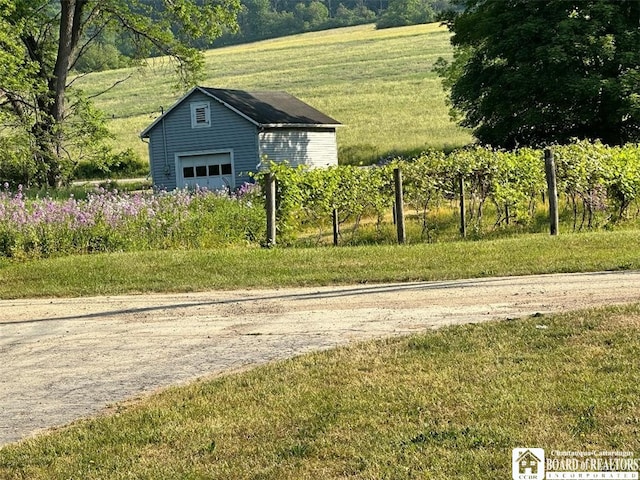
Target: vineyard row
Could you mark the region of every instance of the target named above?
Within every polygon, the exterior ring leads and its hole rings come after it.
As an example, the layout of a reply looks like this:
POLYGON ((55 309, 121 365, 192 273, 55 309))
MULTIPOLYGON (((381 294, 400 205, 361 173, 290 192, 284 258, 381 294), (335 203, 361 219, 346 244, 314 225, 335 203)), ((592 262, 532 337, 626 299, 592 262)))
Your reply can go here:
MULTIPOLYGON (((390 211, 394 201, 393 170, 400 167, 402 173, 405 205, 421 219, 423 231, 427 231, 430 212, 445 202, 452 202, 459 198, 462 187, 468 200, 467 217, 477 229, 482 226, 486 204, 490 203, 495 206, 496 217, 493 225, 498 226, 508 223, 526 224, 532 221, 537 206, 544 198, 547 190, 543 150, 524 148, 513 151, 500 151, 477 146, 449 153, 426 152, 413 159, 395 159, 382 166, 363 168, 351 166, 337 166, 324 169, 314 169, 271 163, 268 171, 277 181, 277 219, 279 235, 291 236, 302 227, 327 221, 337 212, 337 225, 352 222, 356 229, 364 216, 377 216, 379 222, 390 211)), ((559 195, 572 212, 574 229, 591 228, 596 215, 603 217, 605 223, 618 223, 630 216, 630 208, 640 195, 640 145, 610 147, 597 142, 580 141, 570 145, 552 147, 555 160, 559 195)), ((267 171, 256 176, 263 186, 267 171)))

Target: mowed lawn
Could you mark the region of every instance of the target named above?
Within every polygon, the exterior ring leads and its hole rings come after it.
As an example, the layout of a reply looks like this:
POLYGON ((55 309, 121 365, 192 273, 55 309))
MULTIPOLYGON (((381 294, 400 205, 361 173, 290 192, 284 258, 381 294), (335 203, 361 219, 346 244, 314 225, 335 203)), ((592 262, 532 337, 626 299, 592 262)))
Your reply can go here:
POLYGON ((155 292, 183 292, 219 289, 266 288, 321 285, 443 280, 498 276, 613 270, 640 270, 640 230, 617 231, 568 234, 552 237, 547 234, 526 235, 486 241, 462 241, 398 246, 390 245, 369 245, 354 247, 279 248, 271 249, 240 247, 188 250, 165 250, 69 256, 25 261, 0 259, 0 299, 108 295, 155 292))
MULTIPOLYGON (((426 148, 447 149, 461 146, 473 141, 468 132, 458 127, 450 120, 440 80, 431 70, 438 57, 451 58, 448 29, 435 24, 376 30, 372 24, 299 35, 206 51, 206 77, 201 83, 206 86, 250 90, 285 90, 345 124, 337 133, 341 162, 355 163, 393 154, 418 152, 426 148)), ((132 148, 143 158, 147 158, 147 147, 138 137, 140 132, 184 93, 175 89, 176 78, 167 59, 151 60, 151 67, 143 70, 127 69, 92 74, 77 81, 76 85, 90 95, 106 90, 119 80, 132 76, 128 80, 95 99, 97 106, 105 112, 109 126, 116 136, 117 149, 132 148)))
POLYGON ((44 480, 169 479, 405 479, 470 480, 511 478, 511 450, 518 447, 541 447, 549 451, 638 451, 640 444, 639 362, 640 344, 640 305, 447 328, 414 336, 364 343, 283 361, 245 372, 201 381, 111 408, 109 415, 77 422, 69 427, 0 449, 0 478, 44 480))
MULTIPOLYGON (((510 479, 512 448, 539 447, 551 450, 638 450, 640 446, 640 335, 640 304, 554 315, 454 327, 407 337, 375 341, 299 357, 238 373, 200 381, 110 408, 106 414, 0 449, 0 479, 119 479, 443 479, 510 479)), ((39 295, 86 295, 219 288, 438 279, 570 271, 640 269, 640 240, 638 230, 550 236, 532 235, 489 241, 410 245, 301 249, 229 249, 130 253, 54 258, 45 260, 0 262, 0 298, 12 298, 39 295)))

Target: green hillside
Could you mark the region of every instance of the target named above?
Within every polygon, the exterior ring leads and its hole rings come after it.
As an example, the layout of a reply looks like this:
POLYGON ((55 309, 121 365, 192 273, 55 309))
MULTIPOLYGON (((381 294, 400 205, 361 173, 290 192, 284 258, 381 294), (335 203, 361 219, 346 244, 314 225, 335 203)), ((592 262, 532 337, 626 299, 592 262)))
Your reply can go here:
MULTIPOLYGON (((207 86, 253 90, 283 90, 295 95, 343 123, 338 135, 341 162, 355 163, 394 153, 411 153, 430 147, 438 149, 461 146, 471 141, 470 135, 450 122, 444 94, 438 78, 431 70, 437 58, 451 56, 448 31, 436 23, 375 31, 373 24, 304 34, 208 51, 205 58, 207 75, 202 84, 207 86)), ((150 67, 143 70, 127 69, 92 74, 77 80, 76 85, 91 95, 109 89, 116 81, 132 77, 95 99, 97 106, 106 113, 111 130, 116 134, 118 148, 132 148, 147 158, 146 146, 138 137, 139 133, 184 92, 175 90, 176 78, 172 74, 172 67, 165 59, 154 59, 150 67)))

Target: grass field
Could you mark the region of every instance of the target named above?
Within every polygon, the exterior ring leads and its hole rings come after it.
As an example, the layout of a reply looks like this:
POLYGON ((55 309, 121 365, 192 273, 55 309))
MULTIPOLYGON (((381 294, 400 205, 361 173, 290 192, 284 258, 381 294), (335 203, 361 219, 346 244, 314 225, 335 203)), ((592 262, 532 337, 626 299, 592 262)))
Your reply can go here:
POLYGON ((0 478, 7 479, 55 480, 160 479, 369 479, 495 480, 511 478, 511 449, 518 447, 542 446, 547 451, 638 451, 640 420, 638 393, 640 366, 636 360, 640 347, 640 306, 628 306, 484 324, 452 327, 411 337, 366 343, 280 362, 246 372, 174 388, 131 404, 114 406, 112 415, 81 421, 71 426, 0 450, 0 478))
POLYGON ((528 235, 494 240, 466 241, 398 246, 390 245, 376 246, 269 249, 255 248, 231 248, 155 251, 70 256, 23 262, 0 259, 0 299, 58 296, 110 295, 132 293, 268 287, 414 281, 568 272, 640 269, 640 229, 627 231, 567 234, 552 238, 548 234, 528 235))
MULTIPOLYGON (((395 153, 419 152, 425 148, 450 149, 471 142, 470 135, 450 122, 443 92, 438 77, 430 70, 438 57, 451 57, 448 31, 436 24, 380 30, 368 25, 317 32, 206 51, 206 78, 201 83, 206 86, 255 90, 283 90, 295 95, 346 125, 337 132, 341 161, 355 163, 395 153)), ((118 148, 132 148, 147 159, 146 145, 138 138, 139 133, 159 115, 162 107, 167 110, 182 94, 174 89, 176 81, 166 60, 156 58, 146 70, 127 69, 93 74, 77 81, 76 85, 90 95, 107 89, 119 80, 131 76, 128 80, 95 99, 97 106, 106 113, 109 126, 116 135, 118 148)))

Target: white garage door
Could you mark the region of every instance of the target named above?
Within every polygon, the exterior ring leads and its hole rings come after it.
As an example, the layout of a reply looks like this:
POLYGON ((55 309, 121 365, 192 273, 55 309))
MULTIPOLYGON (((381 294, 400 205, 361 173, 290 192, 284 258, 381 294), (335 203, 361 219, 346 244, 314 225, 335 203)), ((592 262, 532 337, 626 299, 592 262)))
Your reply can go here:
POLYGON ((211 190, 219 190, 229 188, 234 190, 235 186, 233 171, 233 162, 231 152, 201 155, 191 155, 178 157, 179 168, 178 169, 178 186, 182 188, 186 187, 191 188, 199 187, 211 190))

